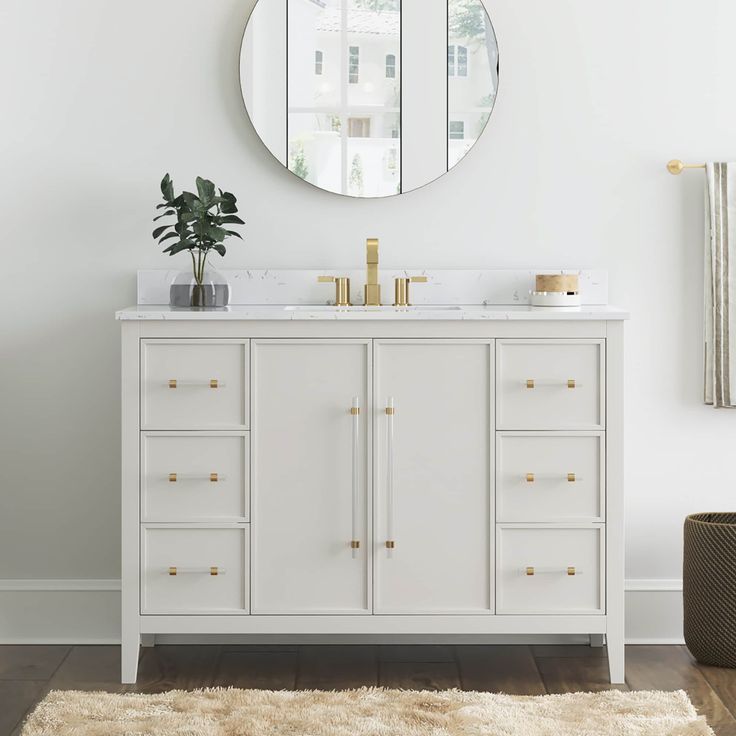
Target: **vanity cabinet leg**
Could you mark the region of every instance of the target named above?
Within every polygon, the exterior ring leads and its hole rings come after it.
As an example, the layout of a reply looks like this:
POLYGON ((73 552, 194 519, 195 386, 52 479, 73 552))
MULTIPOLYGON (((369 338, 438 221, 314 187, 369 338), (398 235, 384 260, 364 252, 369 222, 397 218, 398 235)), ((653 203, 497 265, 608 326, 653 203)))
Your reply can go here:
POLYGON ((624 640, 623 636, 615 636, 607 635, 607 648, 609 667, 610 680, 611 684, 625 684, 625 653, 624 640))
POLYGON ((124 684, 135 684, 137 677, 140 642, 140 637, 137 633, 134 635, 123 637, 121 645, 121 682, 124 684))
POLYGON ((148 648, 155 647, 155 634, 140 634, 140 643, 141 647, 148 648))
POLYGON ((605 634, 589 634, 589 643, 590 647, 597 648, 603 647, 605 643, 605 634))

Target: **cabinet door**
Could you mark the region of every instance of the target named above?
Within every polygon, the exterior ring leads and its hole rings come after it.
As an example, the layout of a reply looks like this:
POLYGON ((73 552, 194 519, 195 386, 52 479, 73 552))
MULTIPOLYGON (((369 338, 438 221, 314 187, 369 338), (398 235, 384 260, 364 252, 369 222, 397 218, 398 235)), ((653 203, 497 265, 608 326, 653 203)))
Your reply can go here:
POLYGON ((489 613, 492 609, 492 513, 490 489, 490 474, 492 426, 491 395, 493 362, 491 341, 374 341, 375 401, 374 430, 375 546, 375 613, 489 613), (393 415, 385 412, 393 400, 393 415))
POLYGON ((252 555, 253 559, 252 606, 253 613, 336 614, 370 612, 368 476, 370 340, 253 340, 252 347, 252 555), (361 413, 350 413, 355 398, 361 413))

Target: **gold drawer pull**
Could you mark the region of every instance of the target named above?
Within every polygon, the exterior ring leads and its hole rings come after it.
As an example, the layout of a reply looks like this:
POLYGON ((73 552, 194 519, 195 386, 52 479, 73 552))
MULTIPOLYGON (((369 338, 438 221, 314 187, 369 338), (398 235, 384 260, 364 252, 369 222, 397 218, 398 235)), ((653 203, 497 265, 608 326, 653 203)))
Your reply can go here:
POLYGON ((572 483, 576 482, 576 474, 574 473, 568 473, 567 476, 567 481, 572 483))
POLYGON ((360 541, 358 540, 352 540, 350 543, 350 548, 354 550, 356 550, 360 548, 360 541))
POLYGON ((527 473, 525 477, 526 481, 526 482, 531 483, 535 482, 535 474, 533 473, 527 473))
POLYGON ((169 566, 166 571, 169 576, 175 576, 189 574, 201 575, 204 574, 211 576, 219 576, 225 574, 226 570, 219 566, 213 566, 198 568, 182 568, 175 566, 169 566))
POLYGON ((208 481, 213 483, 225 481, 225 477, 216 472, 212 472, 205 475, 189 475, 185 474, 181 475, 175 472, 173 472, 168 474, 168 481, 172 483, 182 481, 208 481))
POLYGON ((580 388, 580 386, 575 379, 569 379, 560 381, 558 380, 545 380, 539 381, 535 379, 526 379, 524 384, 527 389, 534 389, 540 387, 557 387, 564 386, 570 389, 580 388))
POLYGON ((538 568, 534 566, 527 566, 520 571, 526 576, 545 575, 545 574, 558 575, 562 574, 571 577, 583 574, 581 570, 574 566, 569 566, 565 568, 538 568))
POLYGON ((177 379, 169 379, 167 383, 169 389, 176 389, 182 387, 202 387, 206 386, 212 389, 216 389, 224 387, 224 384, 221 384, 218 379, 210 379, 209 381, 197 382, 196 381, 190 382, 186 381, 182 382, 177 379))
POLYGON ((394 549, 395 547, 395 541, 387 540, 385 543, 386 548, 389 549, 394 549))

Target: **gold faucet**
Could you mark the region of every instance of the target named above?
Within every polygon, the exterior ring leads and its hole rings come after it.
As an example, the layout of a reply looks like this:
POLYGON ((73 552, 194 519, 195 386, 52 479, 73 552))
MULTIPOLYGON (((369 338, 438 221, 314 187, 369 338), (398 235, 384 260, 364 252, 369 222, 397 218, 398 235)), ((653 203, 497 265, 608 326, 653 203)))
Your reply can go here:
POLYGON ((378 238, 368 238, 366 242, 366 264, 367 268, 366 273, 365 296, 364 303, 368 306, 381 306, 380 286, 378 279, 378 238))

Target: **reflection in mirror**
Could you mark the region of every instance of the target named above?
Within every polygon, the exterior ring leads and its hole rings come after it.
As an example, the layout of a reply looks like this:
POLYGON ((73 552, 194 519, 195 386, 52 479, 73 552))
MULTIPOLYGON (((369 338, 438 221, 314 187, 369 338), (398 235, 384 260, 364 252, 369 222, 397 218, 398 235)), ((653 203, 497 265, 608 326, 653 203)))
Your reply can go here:
POLYGON ((400 192, 400 0, 337 0, 318 2, 311 0, 289 0, 288 5, 288 77, 288 168, 296 175, 323 189, 359 197, 380 197, 400 192))
POLYGON ((472 147, 483 131, 492 111, 498 84, 498 50, 490 19, 479 0, 448 0, 448 169, 453 167, 472 147))
POLYGON ((322 189, 354 197, 384 197, 415 189, 442 175, 465 155, 481 134, 493 108, 498 80, 498 54, 492 26, 481 0, 259 0, 246 27, 241 56, 241 83, 247 110, 257 132, 274 156, 295 175, 322 189))

